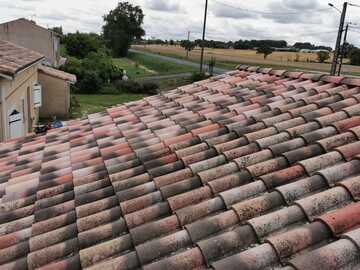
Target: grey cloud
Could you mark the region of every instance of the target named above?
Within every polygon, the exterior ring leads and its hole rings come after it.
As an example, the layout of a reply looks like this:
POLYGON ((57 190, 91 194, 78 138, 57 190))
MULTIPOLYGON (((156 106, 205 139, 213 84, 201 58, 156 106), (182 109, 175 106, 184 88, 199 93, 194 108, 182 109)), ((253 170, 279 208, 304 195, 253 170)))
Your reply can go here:
POLYGON ((146 2, 146 6, 150 9, 157 11, 161 11, 174 12, 181 11, 181 9, 179 3, 177 2, 166 0, 147 0, 146 2))
POLYGON ((282 3, 284 7, 290 10, 298 10, 300 11, 317 9, 321 8, 320 2, 317 0, 303 0, 299 1, 287 0, 282 0, 282 3))
POLYGON ((275 36, 270 36, 268 32, 264 29, 259 27, 255 27, 250 25, 239 25, 236 29, 238 37, 240 37, 237 39, 269 39, 274 37, 275 36))
POLYGON ((77 20, 78 18, 79 17, 69 15, 69 14, 62 13, 58 11, 52 11, 47 13, 41 14, 39 14, 39 18, 40 17, 43 19, 55 21, 73 20, 77 20))
MULTIPOLYGON (((185 39, 189 30, 191 31, 191 39, 195 39, 200 38, 202 31, 202 21, 186 20, 186 16, 179 15, 177 20, 184 22, 184 23, 174 25, 168 23, 169 19, 163 17, 155 16, 152 17, 150 22, 146 23, 145 26, 146 32, 148 37, 153 36, 158 38, 167 39, 185 39)), ((217 31, 209 26, 208 28, 208 32, 213 32, 217 31)))
POLYGON ((3 10, 4 9, 19 11, 30 11, 34 10, 34 7, 29 5, 25 5, 19 4, 8 2, 2 2, 1 4, 0 2, 0 6, 3 10))
POLYGON ((225 18, 241 19, 252 18, 256 18, 257 16, 256 14, 248 12, 244 10, 239 9, 235 9, 235 8, 229 5, 226 5, 215 2, 214 6, 212 8, 212 12, 216 17, 225 18))
MULTIPOLYGON (((323 12, 316 13, 312 12, 316 9, 320 9, 322 6, 318 0, 304 0, 300 1, 284 0, 277 0, 272 2, 268 5, 269 13, 263 13, 263 18, 272 20, 275 22, 283 24, 320 24, 323 22, 321 16, 318 14, 323 12)), ((324 10, 326 7, 324 4, 324 10)))

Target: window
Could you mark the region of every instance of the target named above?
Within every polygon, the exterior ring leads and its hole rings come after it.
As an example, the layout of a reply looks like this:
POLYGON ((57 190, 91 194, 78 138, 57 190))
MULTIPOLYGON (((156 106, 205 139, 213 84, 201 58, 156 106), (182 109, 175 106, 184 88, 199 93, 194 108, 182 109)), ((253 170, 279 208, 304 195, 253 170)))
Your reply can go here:
POLYGON ((33 86, 33 106, 34 108, 38 108, 42 106, 42 86, 38 83, 33 86))

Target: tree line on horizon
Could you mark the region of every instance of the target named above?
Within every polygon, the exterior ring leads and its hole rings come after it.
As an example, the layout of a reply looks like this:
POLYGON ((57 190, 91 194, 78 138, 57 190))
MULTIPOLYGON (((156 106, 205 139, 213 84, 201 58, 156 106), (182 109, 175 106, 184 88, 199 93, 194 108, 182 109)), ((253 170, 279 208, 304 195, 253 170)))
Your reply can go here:
POLYGON ((180 45, 185 42, 189 42, 193 43, 195 47, 201 47, 204 43, 204 47, 218 49, 241 49, 248 50, 266 46, 267 47, 282 49, 288 48, 290 52, 291 50, 295 51, 303 49, 314 50, 325 50, 332 51, 332 47, 329 46, 315 45, 309 42, 297 42, 290 46, 287 41, 283 40, 248 40, 228 41, 228 42, 213 40, 206 40, 203 42, 199 39, 193 41, 183 40, 178 40, 146 39, 140 40, 134 40, 134 44, 142 44, 153 45, 151 44, 160 45, 180 45))

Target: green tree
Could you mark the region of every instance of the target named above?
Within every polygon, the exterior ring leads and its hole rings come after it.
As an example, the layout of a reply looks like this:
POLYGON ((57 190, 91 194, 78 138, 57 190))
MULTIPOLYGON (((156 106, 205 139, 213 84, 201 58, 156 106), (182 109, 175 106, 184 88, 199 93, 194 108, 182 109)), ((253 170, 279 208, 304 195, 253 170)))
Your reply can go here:
POLYGON ((350 58, 350 64, 353 65, 360 65, 360 49, 358 48, 355 48, 354 50, 353 48, 349 54, 350 58))
POLYGON ((75 33, 71 33, 65 36, 63 40, 63 42, 65 45, 67 53, 71 56, 76 57, 81 59, 85 58, 88 54, 92 52, 96 52, 103 48, 104 48, 104 43, 102 38, 98 35, 94 33, 83 33, 77 32, 75 33))
POLYGON ((122 57, 127 56, 128 51, 130 47, 131 42, 135 39, 139 39, 146 34, 142 27, 144 16, 142 9, 138 6, 134 6, 127 2, 120 2, 116 8, 103 17, 105 23, 103 27, 103 35, 105 40, 108 47, 116 57, 122 57))
POLYGON ((75 85, 75 91, 81 93, 88 93, 86 94, 99 93, 102 89, 102 88, 112 81, 114 77, 119 77, 120 70, 113 64, 112 59, 106 52, 105 50, 101 50, 98 52, 92 52, 87 55, 84 59, 78 59, 74 57, 69 57, 67 62, 63 68, 66 72, 69 72, 77 76, 77 82, 75 85))
POLYGON ((58 27, 49 28, 49 30, 54 32, 62 36, 63 35, 63 31, 62 26, 58 26, 58 27))
POLYGON ((257 49, 257 54, 264 54, 264 59, 268 58, 266 57, 268 56, 274 52, 274 50, 269 46, 262 46, 257 49))
POLYGON ((181 41, 180 45, 185 49, 187 53, 187 58, 189 53, 189 52, 193 50, 196 46, 196 43, 194 42, 192 42, 188 40, 185 40, 181 41))
POLYGON ((326 60, 330 59, 330 53, 325 51, 319 51, 318 53, 317 51, 317 56, 318 60, 320 63, 324 63, 326 60))

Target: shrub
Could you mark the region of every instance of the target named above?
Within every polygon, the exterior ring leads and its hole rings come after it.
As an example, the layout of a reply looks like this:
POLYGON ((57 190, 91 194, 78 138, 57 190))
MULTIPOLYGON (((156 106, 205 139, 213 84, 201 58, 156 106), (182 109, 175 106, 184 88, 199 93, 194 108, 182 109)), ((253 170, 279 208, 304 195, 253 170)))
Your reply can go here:
POLYGON ((100 92, 101 94, 105 94, 114 95, 119 94, 118 90, 117 89, 114 84, 115 83, 109 83, 111 84, 107 84, 102 87, 100 92))
POLYGON ((330 59, 330 53, 328 52, 323 51, 319 51, 317 54, 318 60, 320 63, 324 63, 326 60, 330 59))
POLYGON ((76 97, 77 96, 71 95, 70 100, 70 117, 72 118, 77 115, 80 111, 80 104, 76 97))
POLYGON ((74 88, 76 92, 83 93, 87 93, 92 94, 100 92, 103 87, 111 82, 115 78, 122 78, 122 70, 118 68, 114 65, 110 56, 103 50, 97 52, 92 52, 88 54, 86 58, 82 59, 78 59, 74 57, 70 57, 63 69, 67 72, 77 75, 77 82, 74 88))
POLYGON ((202 73, 198 72, 194 72, 191 77, 191 82, 195 82, 203 80, 209 78, 209 75, 208 75, 203 72, 202 73))
POLYGON ((141 84, 137 82, 133 81, 116 81, 118 82, 114 82, 114 88, 116 89, 116 93, 118 94, 123 93, 144 94, 153 95, 158 93, 157 89, 158 91, 159 86, 155 83, 148 82, 148 83, 141 84))
POLYGON ((148 82, 143 84, 143 93, 146 94, 153 95, 158 94, 159 85, 155 84, 157 83, 149 82, 148 82))
POLYGON ((96 72, 102 80, 106 83, 110 81, 116 71, 116 66, 113 64, 112 59, 105 51, 101 51, 96 53, 93 52, 88 55, 84 60, 83 58, 82 66, 84 70, 92 70, 96 72))
POLYGON ((76 57, 81 59, 86 57, 89 53, 98 51, 103 47, 105 46, 104 43, 103 39, 98 35, 94 33, 83 33, 77 32, 75 33, 70 33, 63 38, 63 42, 65 46, 67 53, 71 56, 76 57))
POLYGON ((350 64, 353 65, 360 65, 360 49, 356 48, 354 50, 353 48, 349 54, 350 54, 350 64))
POLYGON ((103 81, 102 79, 96 71, 92 70, 86 70, 82 72, 81 79, 77 84, 77 92, 84 94, 94 94, 100 92, 101 89, 103 85, 103 81))

